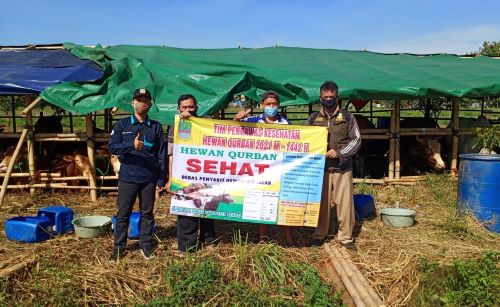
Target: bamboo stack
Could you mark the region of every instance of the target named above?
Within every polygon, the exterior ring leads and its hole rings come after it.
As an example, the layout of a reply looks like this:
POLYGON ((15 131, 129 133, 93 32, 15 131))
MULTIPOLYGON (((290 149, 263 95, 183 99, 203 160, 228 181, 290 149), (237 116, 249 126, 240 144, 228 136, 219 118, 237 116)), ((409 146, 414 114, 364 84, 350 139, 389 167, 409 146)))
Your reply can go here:
POLYGON ((328 243, 324 243, 324 248, 330 257, 335 268, 342 281, 352 298, 356 306, 385 306, 382 300, 357 268, 352 262, 349 255, 345 252, 340 251, 338 248, 328 243))

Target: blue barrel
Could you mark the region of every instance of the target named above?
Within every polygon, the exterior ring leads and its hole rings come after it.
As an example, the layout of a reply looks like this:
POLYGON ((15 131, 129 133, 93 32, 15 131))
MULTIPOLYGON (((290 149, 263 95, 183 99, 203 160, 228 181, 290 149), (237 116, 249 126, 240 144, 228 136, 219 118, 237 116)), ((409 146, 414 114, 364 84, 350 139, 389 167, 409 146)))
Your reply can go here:
POLYGON ((493 232, 500 233, 500 155, 463 154, 459 156, 461 160, 459 172, 458 200, 457 205, 459 213, 470 212, 479 220, 486 223, 486 227, 493 232))

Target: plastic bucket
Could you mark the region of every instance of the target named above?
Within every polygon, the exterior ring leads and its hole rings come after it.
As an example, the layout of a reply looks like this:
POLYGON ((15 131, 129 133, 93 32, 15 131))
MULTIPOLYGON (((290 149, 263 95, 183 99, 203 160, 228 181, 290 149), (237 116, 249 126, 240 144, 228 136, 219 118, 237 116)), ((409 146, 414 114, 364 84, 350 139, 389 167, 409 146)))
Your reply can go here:
POLYGON ((375 210, 374 199, 372 195, 366 194, 354 194, 353 198, 354 200, 354 205, 356 217, 359 220, 361 220, 369 217, 373 215, 375 215, 375 210))
POLYGON ((486 224, 486 228, 493 232, 500 233, 500 155, 463 154, 459 156, 461 160, 459 171, 457 207, 460 214, 467 212, 472 213, 477 219, 486 224))
POLYGON ((104 216, 85 216, 76 219, 72 221, 74 227, 75 233, 78 237, 85 238, 93 238, 101 236, 105 234, 109 231, 111 223, 111 218, 104 216))
POLYGON ((398 208, 385 208, 380 211, 381 220, 385 225, 395 227, 410 227, 414 225, 416 215, 416 211, 410 209, 398 208))

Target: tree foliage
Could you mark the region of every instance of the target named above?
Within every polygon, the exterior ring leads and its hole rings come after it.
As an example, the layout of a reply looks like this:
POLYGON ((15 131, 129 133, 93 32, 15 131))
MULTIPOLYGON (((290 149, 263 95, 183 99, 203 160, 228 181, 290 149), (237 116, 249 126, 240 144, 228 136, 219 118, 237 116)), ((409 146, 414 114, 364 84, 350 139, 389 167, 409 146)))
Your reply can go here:
POLYGON ((494 41, 490 42, 487 41, 483 42, 483 46, 480 48, 479 53, 482 55, 499 57, 500 55, 500 41, 496 42, 494 41))

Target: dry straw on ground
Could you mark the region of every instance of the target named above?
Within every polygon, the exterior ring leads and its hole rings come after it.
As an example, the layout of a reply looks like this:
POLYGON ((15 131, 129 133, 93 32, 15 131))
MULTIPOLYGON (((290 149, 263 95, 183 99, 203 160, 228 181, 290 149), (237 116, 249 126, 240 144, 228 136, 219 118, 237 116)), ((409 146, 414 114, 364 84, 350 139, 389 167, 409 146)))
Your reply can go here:
MULTIPOLYGON (((419 285, 420 261, 424 258, 436 262, 450 264, 456 259, 477 258, 486 250, 500 250, 499 236, 484 230, 482 226, 470 217, 456 218, 456 182, 446 175, 430 177, 412 186, 396 186, 356 185, 356 191, 374 194, 378 211, 384 207, 392 207, 398 202, 401 207, 417 210, 417 224, 410 228, 400 229, 384 226, 378 217, 358 225, 358 252, 350 252, 353 261, 368 279, 373 287, 388 306, 407 306, 419 285)), ((112 236, 93 239, 81 239, 69 234, 38 244, 22 244, 8 241, 4 235, 0 234, 0 262, 15 257, 22 259, 36 258, 37 265, 11 276, 9 292, 13 300, 28 305, 41 301, 52 306, 73 298, 81 305, 109 305, 150 302, 154 297, 167 295, 165 287, 161 287, 162 273, 173 259, 180 259, 176 249, 175 229, 176 218, 168 213, 169 197, 162 196, 156 206, 156 218, 160 242, 157 259, 146 263, 140 255, 137 241, 131 241, 129 245, 131 252, 118 264, 109 263, 108 258, 112 248, 112 236), (65 293, 52 292, 42 285, 49 283, 66 289, 65 293)), ((39 208, 49 205, 68 205, 79 215, 94 214, 112 216, 115 212, 116 196, 100 197, 96 203, 89 202, 86 194, 38 194, 32 197, 27 193, 9 193, 0 211, 0 229, 4 220, 17 215, 35 215, 39 208)), ((212 255, 224 266, 223 271, 227 279, 244 278, 258 286, 258 280, 251 268, 254 264, 250 258, 243 268, 237 266, 237 245, 233 244, 233 233, 240 231, 242 240, 254 241, 257 236, 257 227, 254 225, 217 221, 217 231, 221 236, 219 245, 213 249, 200 251, 196 257, 204 258, 212 255)), ((299 247, 283 247, 279 249, 290 259, 305 261, 317 267, 320 273, 326 276, 324 262, 327 257, 322 248, 305 247, 311 232, 310 228, 296 228, 293 233, 299 247)), ((270 227, 269 237, 281 242, 283 233, 280 227, 270 227)), ((226 300, 221 292, 211 301, 209 305, 223 304, 226 300)), ((246 250, 251 257, 253 246, 246 250)))

